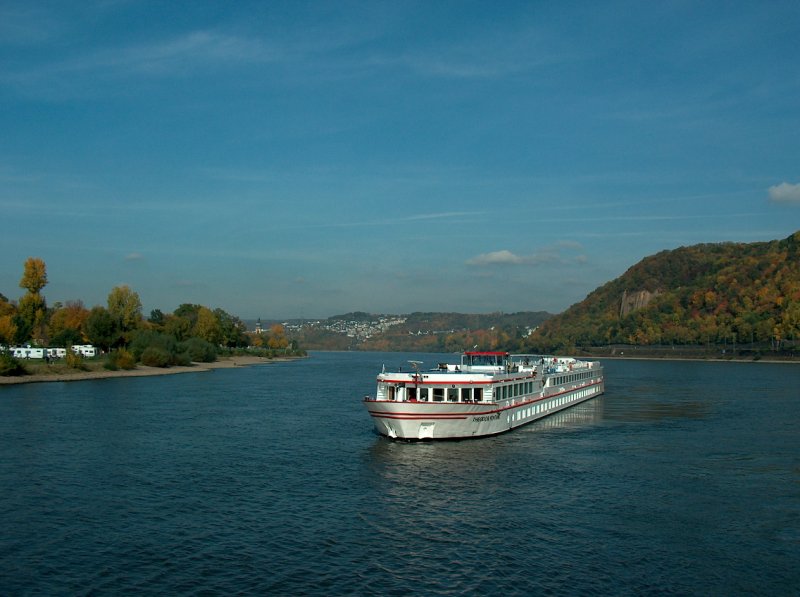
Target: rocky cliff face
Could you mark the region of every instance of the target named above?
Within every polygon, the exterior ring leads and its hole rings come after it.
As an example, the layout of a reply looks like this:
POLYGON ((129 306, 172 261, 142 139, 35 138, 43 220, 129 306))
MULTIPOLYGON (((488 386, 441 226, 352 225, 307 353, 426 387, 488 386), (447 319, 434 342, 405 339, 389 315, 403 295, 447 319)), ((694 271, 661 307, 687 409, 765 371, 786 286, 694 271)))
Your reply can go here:
POLYGON ((632 312, 646 307, 654 298, 660 294, 660 291, 651 292, 646 290, 630 291, 625 290, 622 296, 620 310, 620 316, 621 318, 632 312))

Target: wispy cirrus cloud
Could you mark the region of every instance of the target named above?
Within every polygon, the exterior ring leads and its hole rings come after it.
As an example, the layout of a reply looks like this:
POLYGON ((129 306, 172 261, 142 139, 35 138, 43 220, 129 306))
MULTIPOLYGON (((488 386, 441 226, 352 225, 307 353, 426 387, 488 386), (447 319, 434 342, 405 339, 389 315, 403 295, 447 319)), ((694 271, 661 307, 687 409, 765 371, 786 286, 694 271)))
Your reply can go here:
POLYGON ((800 204, 800 183, 796 184, 792 184, 785 182, 769 187, 768 192, 769 197, 773 202, 792 203, 796 203, 800 204))
POLYGON ((152 76, 181 74, 222 64, 273 60, 277 59, 274 52, 259 40, 202 30, 190 32, 165 39, 121 46, 108 46, 55 61, 38 65, 16 75, 17 81, 33 80, 68 74, 90 73, 96 76, 104 74, 127 75, 135 74, 152 76))
POLYGON ((197 30, 153 40, 95 47, 87 46, 53 54, 52 59, 42 61, 22 59, 7 63, 0 71, 0 87, 6 86, 26 95, 60 100, 65 99, 114 95, 130 92, 131 87, 119 84, 126 79, 166 79, 219 73, 242 67, 284 63, 298 59, 298 50, 285 43, 273 42, 256 37, 213 30, 197 30))
POLYGON ((472 216, 481 215, 481 212, 443 212, 441 213, 419 214, 406 217, 401 219, 404 221, 433 220, 457 218, 468 216, 472 216))

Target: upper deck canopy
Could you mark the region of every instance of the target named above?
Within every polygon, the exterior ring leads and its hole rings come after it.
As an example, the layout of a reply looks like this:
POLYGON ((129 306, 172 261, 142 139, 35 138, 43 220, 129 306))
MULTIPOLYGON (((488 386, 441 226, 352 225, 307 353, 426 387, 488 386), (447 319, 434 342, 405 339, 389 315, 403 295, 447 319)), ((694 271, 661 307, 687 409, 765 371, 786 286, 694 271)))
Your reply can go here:
POLYGON ((508 352, 502 351, 466 351, 461 357, 462 366, 469 367, 504 367, 510 356, 508 352))

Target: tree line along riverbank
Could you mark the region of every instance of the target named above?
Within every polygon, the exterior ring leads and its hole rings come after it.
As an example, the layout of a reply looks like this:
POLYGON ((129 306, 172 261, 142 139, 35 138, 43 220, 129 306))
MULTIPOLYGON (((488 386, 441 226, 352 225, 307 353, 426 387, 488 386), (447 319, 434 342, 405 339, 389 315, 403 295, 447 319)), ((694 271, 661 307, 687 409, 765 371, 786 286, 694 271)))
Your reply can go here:
MULTIPOLYGON (((0 348, 0 377, 27 375, 29 364, 13 357, 7 348, 14 346, 27 346, 53 348, 90 344, 102 352, 101 367, 108 371, 130 371, 139 366, 159 368, 188 367, 195 363, 213 363, 220 357, 239 355, 272 358, 304 355, 305 351, 287 337, 282 326, 274 325, 266 330, 248 331, 242 320, 220 308, 212 309, 203 305, 184 303, 169 314, 154 308, 146 318, 142 312, 142 303, 138 294, 126 285, 114 287, 108 295, 106 305, 97 305, 88 310, 80 300, 53 303, 50 307, 41 291, 47 284, 47 267, 41 258, 31 257, 26 260, 19 286, 27 291, 18 301, 10 301, 0 293, 0 348)), ((98 366, 91 360, 66 349, 65 359, 54 366, 85 373, 98 366)))

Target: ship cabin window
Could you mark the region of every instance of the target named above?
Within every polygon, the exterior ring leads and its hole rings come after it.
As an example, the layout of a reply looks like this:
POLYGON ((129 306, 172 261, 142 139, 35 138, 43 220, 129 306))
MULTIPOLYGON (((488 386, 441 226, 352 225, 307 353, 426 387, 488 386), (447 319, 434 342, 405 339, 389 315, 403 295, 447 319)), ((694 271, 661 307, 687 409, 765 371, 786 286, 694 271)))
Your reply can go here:
MULTIPOLYGON (((465 403, 478 402, 482 402, 486 399, 491 399, 491 393, 485 394, 483 388, 454 387, 442 388, 433 387, 435 388, 407 388, 407 399, 423 402, 431 401, 436 402, 460 402, 465 403)), ((510 397, 512 386, 506 386, 510 397)))
POLYGON ((395 394, 396 390, 395 386, 390 385, 388 388, 388 399, 392 401, 396 400, 395 399, 395 394))
POLYGON ((410 388, 407 388, 407 400, 412 401, 416 401, 417 399, 417 389, 412 387, 408 387, 410 388))

